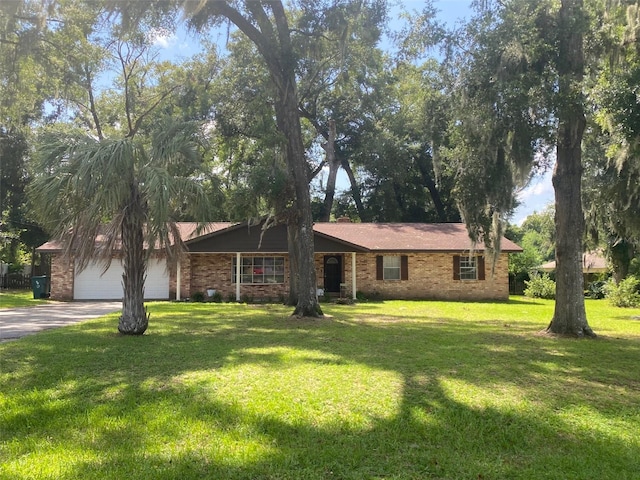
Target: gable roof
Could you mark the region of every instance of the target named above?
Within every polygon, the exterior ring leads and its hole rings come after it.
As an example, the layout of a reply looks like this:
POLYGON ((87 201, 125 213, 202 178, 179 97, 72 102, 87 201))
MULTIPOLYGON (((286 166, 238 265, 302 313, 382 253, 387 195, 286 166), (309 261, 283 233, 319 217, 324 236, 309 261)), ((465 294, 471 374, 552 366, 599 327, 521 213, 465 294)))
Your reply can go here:
MULTIPOLYGON (((460 223, 437 223, 433 224, 417 223, 369 223, 323 222, 314 224, 314 234, 318 237, 344 245, 349 251, 422 252, 462 252, 472 250, 483 252, 485 246, 481 243, 474 246, 469 238, 465 225, 460 223)), ((247 225, 246 223, 222 222, 213 222, 206 225, 201 232, 197 232, 197 222, 178 222, 178 226, 182 240, 188 245, 217 237, 222 241, 225 236, 247 225)), ((503 237, 501 244, 501 251, 506 253, 521 252, 522 250, 518 245, 503 237)), ((38 248, 39 252, 61 252, 61 245, 55 241, 50 241, 38 248)), ((282 246, 283 251, 287 251, 286 244, 282 246)), ((259 231, 260 226, 254 227, 259 231)))
MULTIPOLYGON (((603 251, 597 251, 593 252, 587 252, 582 255, 583 273, 589 273, 606 272, 608 269, 607 261, 602 252, 603 251)), ((555 270, 556 266, 556 261, 551 261, 537 267, 538 270, 546 272, 551 272, 555 270)))
MULTIPOLYGON (((479 243, 474 247, 464 224, 458 223, 437 223, 433 224, 417 223, 339 223, 318 223, 314 225, 314 231, 318 234, 327 236, 362 248, 369 251, 394 251, 398 252, 409 251, 437 251, 441 252, 474 250, 480 252, 484 251, 484 245, 479 243)), ((506 238, 502 238, 501 245, 501 252, 522 252, 521 248, 506 238)))
MULTIPOLYGON (((182 241, 187 241, 190 239, 197 238, 203 235, 206 235, 216 231, 225 229, 235 224, 231 222, 212 222, 204 225, 201 232, 197 233, 198 227, 198 222, 177 222, 176 224, 182 241)), ((63 244, 58 240, 54 239, 45 243, 36 249, 38 252, 47 253, 55 253, 63 251, 63 244)), ((104 238, 102 235, 98 235, 96 239, 96 246, 104 242, 104 238)))

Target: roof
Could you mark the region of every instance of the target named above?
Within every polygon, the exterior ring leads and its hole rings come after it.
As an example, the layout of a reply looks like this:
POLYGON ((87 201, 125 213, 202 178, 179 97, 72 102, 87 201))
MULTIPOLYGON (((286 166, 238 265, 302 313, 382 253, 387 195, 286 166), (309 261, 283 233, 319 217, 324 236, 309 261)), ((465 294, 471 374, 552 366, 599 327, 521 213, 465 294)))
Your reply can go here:
MULTIPOLYGON (((474 246, 463 223, 436 223, 432 224, 420 223, 318 223, 314 225, 314 232, 328 236, 370 251, 465 251, 473 249, 477 251, 484 251, 484 245, 480 243, 474 246)), ((501 243, 501 252, 521 252, 522 250, 518 245, 503 237, 501 243)))
MULTIPOLYGON (((417 223, 371 223, 325 222, 314 224, 314 232, 318 235, 364 251, 390 251, 399 252, 422 251, 453 252, 468 251, 472 249, 480 252, 484 251, 484 245, 480 243, 474 246, 469 237, 465 225, 460 223, 437 223, 433 224, 417 223)), ((220 237, 246 224, 243 223, 215 222, 207 224, 201 232, 197 232, 197 222, 179 222, 178 226, 182 240, 189 243, 213 236, 220 237)), ((509 253, 523 251, 518 245, 503 237, 501 244, 501 251, 509 253)), ((37 249, 41 252, 56 252, 61 250, 60 244, 51 240, 37 249)))
MULTIPOLYGON (((180 238, 184 241, 206 235, 219 230, 223 230, 236 224, 231 222, 212 222, 205 225, 200 233, 197 232, 198 228, 198 222, 177 222, 176 225, 180 233, 180 238)), ((37 248, 37 251, 44 253, 53 253, 60 252, 64 249, 59 240, 50 240, 37 248)), ((101 235, 97 235, 96 244, 101 243, 101 235)))
MULTIPOLYGON (((599 250, 596 252, 587 252, 583 254, 583 273, 587 273, 604 272, 608 270, 608 267, 606 259, 599 250)), ((537 267, 538 270, 548 272, 554 271, 556 267, 556 261, 551 261, 537 267)))

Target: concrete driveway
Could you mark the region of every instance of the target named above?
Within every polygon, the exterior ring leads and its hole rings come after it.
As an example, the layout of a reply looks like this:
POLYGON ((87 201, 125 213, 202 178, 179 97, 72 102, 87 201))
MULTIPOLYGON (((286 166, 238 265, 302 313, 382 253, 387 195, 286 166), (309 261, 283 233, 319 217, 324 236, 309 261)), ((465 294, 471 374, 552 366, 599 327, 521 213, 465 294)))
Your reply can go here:
POLYGON ((93 318, 98 317, 121 310, 122 302, 84 302, 62 303, 48 303, 32 307, 26 307, 6 309, 0 309, 0 342, 12 339, 16 339, 42 330, 69 325, 93 318))

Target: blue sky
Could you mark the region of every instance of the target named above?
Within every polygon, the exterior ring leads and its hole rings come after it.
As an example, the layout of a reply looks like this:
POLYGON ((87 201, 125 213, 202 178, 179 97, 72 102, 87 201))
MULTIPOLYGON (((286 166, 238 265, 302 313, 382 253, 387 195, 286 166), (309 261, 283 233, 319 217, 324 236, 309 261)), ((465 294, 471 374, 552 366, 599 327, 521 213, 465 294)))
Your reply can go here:
MULTIPOLYGON (((551 179, 552 170, 548 170, 544 175, 534 178, 526 188, 519 192, 518 197, 521 204, 512 217, 511 222, 519 225, 529 214, 542 211, 555 200, 551 179)), ((197 52, 199 48, 199 42, 195 36, 183 32, 171 35, 157 37, 156 44, 160 49, 160 58, 174 61, 181 58, 188 58, 197 52)), ((463 20, 471 14, 471 0, 440 0, 434 2, 434 6, 439 10, 438 15, 439 19, 452 26, 459 20, 463 20)), ((398 2, 407 10, 421 10, 425 1, 413 0, 398 2)), ((226 38, 226 30, 218 34, 219 39, 211 38, 223 44, 226 38)), ((344 185, 349 185, 344 178, 344 185)))

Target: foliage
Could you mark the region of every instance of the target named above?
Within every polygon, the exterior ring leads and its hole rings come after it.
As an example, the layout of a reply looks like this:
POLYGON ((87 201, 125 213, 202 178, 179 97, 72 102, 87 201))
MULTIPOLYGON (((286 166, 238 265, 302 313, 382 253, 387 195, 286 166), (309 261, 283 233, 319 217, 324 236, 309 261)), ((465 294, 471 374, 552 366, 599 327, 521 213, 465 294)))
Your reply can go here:
POLYGON ((589 298, 596 299, 601 299, 606 297, 606 291, 605 287, 607 282, 603 280, 595 280, 597 281, 590 282, 587 286, 587 290, 586 294, 589 298))
POLYGON ((192 301, 197 302, 204 302, 206 297, 205 298, 205 294, 201 291, 197 291, 193 293, 192 293, 190 298, 191 298, 192 301))
POLYGON ((36 223, 29 211, 25 190, 31 178, 28 166, 29 145, 27 135, 24 130, 15 128, 7 130, 0 126, 0 261, 13 264, 29 264, 35 248, 45 242, 49 238, 36 223))
POLYGON ((383 297, 381 293, 377 291, 368 291, 370 292, 356 291, 356 300, 359 302, 379 302, 383 301, 383 297))
POLYGON ((520 278, 528 278, 530 272, 544 263, 554 259, 555 253, 555 234, 553 206, 549 206, 541 213, 534 212, 525 219, 521 226, 509 225, 505 233, 505 237, 515 242, 523 248, 523 252, 509 255, 509 273, 520 278))
POLYGON ((254 303, 254 299, 253 295, 248 294, 244 293, 246 294, 242 294, 240 299, 240 303, 247 304, 252 304, 254 303))
POLYGON ((525 282, 525 286, 524 295, 531 298, 554 299, 556 294, 556 283, 546 274, 534 274, 531 279, 525 282))
POLYGON ((223 298, 222 294, 218 291, 217 291, 210 297, 210 301, 216 303, 221 303, 223 299, 223 298))
POLYGON ((455 186, 453 192, 465 222, 475 240, 484 241, 487 246, 499 249, 499 241, 504 223, 515 207, 515 190, 527 182, 531 175, 547 166, 549 149, 544 142, 551 139, 554 122, 552 115, 553 107, 549 103, 549 93, 556 85, 548 62, 551 47, 545 43, 544 36, 549 30, 551 2, 514 1, 510 2, 485 2, 486 8, 480 8, 475 16, 461 29, 450 34, 450 48, 458 55, 451 55, 450 68, 452 78, 453 118, 450 124, 450 145, 442 151, 456 173, 455 186))
POLYGON ((640 279, 633 277, 628 277, 617 283, 611 278, 605 285, 605 296, 613 306, 617 307, 634 308, 640 306, 640 279))
POLYGON ((556 310, 548 328, 551 333, 595 336, 587 321, 581 284, 582 268, 579 259, 583 249, 582 236, 585 227, 580 194, 582 164, 581 149, 588 105, 583 93, 586 88, 585 76, 593 65, 586 61, 585 42, 599 27, 597 16, 589 18, 582 0, 544 1, 511 0, 507 2, 498 1, 477 2, 478 13, 465 27, 465 31, 451 37, 459 48, 452 67, 460 79, 456 90, 456 116, 452 126, 456 140, 449 154, 450 160, 459 164, 455 193, 464 220, 474 241, 483 241, 489 249, 499 250, 505 220, 515 205, 515 192, 528 181, 532 172, 546 168, 553 145, 556 154, 553 181, 555 196, 556 253, 558 280, 556 310))
POLYGON ((186 217, 203 223, 211 214, 211 176, 204 175, 201 166, 201 151, 204 145, 204 131, 199 123, 183 121, 180 116, 172 115, 167 106, 173 98, 180 98, 183 77, 172 68, 155 60, 144 22, 132 32, 121 30, 117 22, 103 18, 104 10, 84 14, 82 2, 71 0, 54 5, 60 26, 47 28, 45 33, 62 41, 54 44, 58 56, 65 54, 57 66, 59 76, 66 73, 64 89, 56 92, 63 122, 39 129, 33 166, 33 179, 29 191, 34 213, 44 227, 61 241, 65 254, 73 254, 76 267, 83 270, 91 260, 101 262, 107 268, 117 250, 123 254, 123 310, 118 328, 121 333, 140 334, 146 330, 148 322, 143 297, 146 262, 154 250, 160 250, 170 264, 175 260, 177 251, 183 247, 175 222, 186 217), (97 75, 106 72, 111 88, 97 88, 97 75))
POLYGON ((552 301, 513 298, 508 303, 404 302, 325 306, 329 319, 308 321, 290 320, 288 308, 270 305, 151 303, 154 334, 141 339, 112 335, 114 315, 0 344, 0 398, 3 404, 0 458, 4 478, 71 478, 95 479, 151 478, 306 479, 387 477, 402 480, 422 478, 461 479, 484 478, 517 480, 563 478, 632 479, 640 469, 637 434, 640 430, 638 378, 640 323, 640 310, 622 310, 597 301, 586 300, 589 315, 607 340, 583 343, 538 334, 553 311, 552 301))

